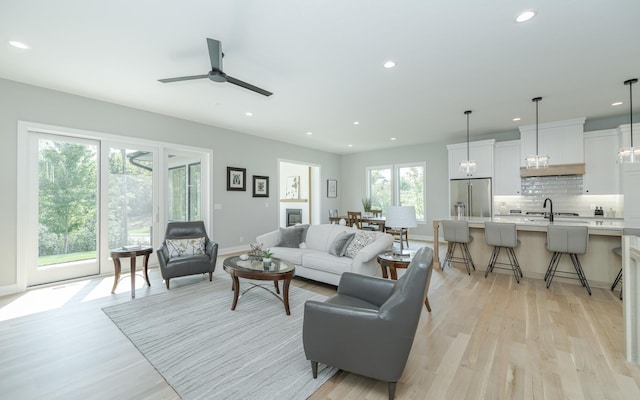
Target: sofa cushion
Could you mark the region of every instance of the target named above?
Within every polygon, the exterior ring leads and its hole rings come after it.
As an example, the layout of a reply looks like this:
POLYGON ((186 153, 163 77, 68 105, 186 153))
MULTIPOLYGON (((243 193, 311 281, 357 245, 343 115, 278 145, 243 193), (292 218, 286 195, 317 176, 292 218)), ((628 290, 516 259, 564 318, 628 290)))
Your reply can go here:
POLYGON ((355 235, 354 233, 341 232, 333 241, 329 246, 328 253, 342 258, 345 254, 347 248, 355 235))
POLYGON ((347 257, 354 258, 362 249, 376 240, 377 232, 357 231, 353 239, 349 245, 347 249, 345 254, 347 257))
POLYGON ((199 238, 175 239, 165 239, 166 246, 169 251, 169 258, 185 256, 199 255, 204 254, 205 248, 205 237, 197 237, 199 238))
POLYGON ((340 233, 345 232, 349 233, 358 231, 356 229, 349 227, 333 224, 322 224, 318 225, 311 225, 308 230, 306 238, 306 247, 312 249, 328 252, 329 247, 334 240, 340 233))
POLYGON ((307 225, 298 225, 285 228, 279 228, 279 241, 277 247, 299 248, 301 243, 305 241, 307 231, 309 226, 307 225))
POLYGON ((304 254, 311 252, 315 252, 315 250, 289 248, 283 247, 274 247, 270 249, 274 257, 287 261, 295 265, 302 265, 302 259, 304 254))
POLYGON ((332 273, 340 275, 344 272, 351 271, 353 260, 346 257, 338 257, 325 252, 315 251, 313 252, 305 253, 302 258, 302 265, 307 268, 332 273))

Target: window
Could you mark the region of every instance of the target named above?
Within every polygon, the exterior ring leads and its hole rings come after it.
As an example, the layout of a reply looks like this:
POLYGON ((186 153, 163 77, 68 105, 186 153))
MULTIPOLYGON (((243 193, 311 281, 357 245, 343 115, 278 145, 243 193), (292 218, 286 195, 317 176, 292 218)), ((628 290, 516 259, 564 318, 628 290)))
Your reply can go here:
POLYGON ((371 209, 377 209, 386 210, 390 204, 392 206, 392 187, 393 183, 392 176, 392 166, 383 166, 381 167, 373 167, 367 168, 367 178, 368 196, 371 200, 371 209))
POLYGON ((413 163, 374 167, 367 167, 367 185, 368 195, 371 199, 372 209, 387 209, 389 205, 414 206, 416 211, 416 217, 418 221, 426 222, 425 203, 425 177, 426 163, 413 163))
POLYGON ((400 166, 396 166, 397 186, 397 204, 403 206, 415 206, 416 218, 419 221, 426 221, 424 202, 425 204, 425 167, 424 163, 418 163, 416 164, 408 164, 400 166))

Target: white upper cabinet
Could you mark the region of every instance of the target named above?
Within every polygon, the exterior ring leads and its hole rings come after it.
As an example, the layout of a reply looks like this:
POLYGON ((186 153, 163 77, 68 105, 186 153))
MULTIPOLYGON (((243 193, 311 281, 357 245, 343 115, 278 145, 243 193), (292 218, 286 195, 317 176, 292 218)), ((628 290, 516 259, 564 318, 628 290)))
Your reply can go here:
MULTIPOLYGON (((542 124, 538 125, 538 154, 544 154, 550 156, 549 165, 585 163, 583 138, 585 117, 577 119, 567 120, 542 124)), ((525 166, 525 157, 536 154, 536 125, 520 126, 521 140, 520 166, 525 166)))
POLYGON ((521 191, 520 162, 520 140, 511 140, 513 141, 496 142, 494 153, 495 158, 494 165, 495 170, 494 185, 494 195, 519 195, 521 191))
POLYGON ((619 149, 619 136, 616 129, 604 130, 584 133, 584 150, 585 164, 584 187, 584 193, 592 195, 621 194, 621 171, 620 166, 617 162, 617 153, 619 149))
POLYGON ((447 145, 449 165, 449 179, 480 178, 493 177, 494 171, 494 149, 495 139, 486 140, 471 142, 469 144, 469 158, 476 161, 477 165, 476 171, 473 175, 469 176, 465 173, 460 171, 459 164, 462 160, 467 160, 467 142, 462 143, 447 145))

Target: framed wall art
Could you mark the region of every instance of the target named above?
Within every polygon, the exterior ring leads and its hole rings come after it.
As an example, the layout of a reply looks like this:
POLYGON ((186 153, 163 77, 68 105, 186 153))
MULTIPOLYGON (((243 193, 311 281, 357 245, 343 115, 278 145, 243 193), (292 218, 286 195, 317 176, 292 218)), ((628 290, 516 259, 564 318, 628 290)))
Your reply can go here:
POLYGON ((227 167, 227 191, 246 191, 246 169, 244 168, 227 167))
POLYGON ((327 179, 327 197, 332 198, 336 198, 337 196, 337 180, 333 180, 329 179, 328 181, 327 179))
POLYGON ((259 176, 253 175, 253 197, 269 197, 269 176, 259 176))

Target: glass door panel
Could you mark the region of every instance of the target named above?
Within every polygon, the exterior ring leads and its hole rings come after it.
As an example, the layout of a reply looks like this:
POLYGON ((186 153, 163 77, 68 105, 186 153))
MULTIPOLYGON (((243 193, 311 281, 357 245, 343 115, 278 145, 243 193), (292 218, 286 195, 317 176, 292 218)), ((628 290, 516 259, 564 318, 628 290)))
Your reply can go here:
POLYGON ((37 262, 29 262, 27 278, 28 285, 32 285, 91 275, 99 273, 98 252, 98 238, 99 224, 98 215, 99 203, 98 186, 99 166, 98 162, 99 144, 94 141, 59 137, 50 135, 38 135, 33 142, 37 147, 38 160, 37 177, 37 206, 38 223, 33 235, 37 235, 37 262))
POLYGON ((201 207, 202 197, 202 185, 201 156, 199 155, 185 153, 181 154, 172 153, 167 156, 167 169, 168 173, 167 186, 167 195, 168 221, 191 221, 202 220, 202 211, 201 207))
POLYGON ((108 249, 113 249, 128 245, 152 246, 153 224, 153 152, 120 147, 109 147, 108 195, 108 249))
POLYGON ((200 209, 201 211, 201 164, 199 163, 189 164, 188 185, 188 197, 187 201, 190 221, 202 220, 200 209))

